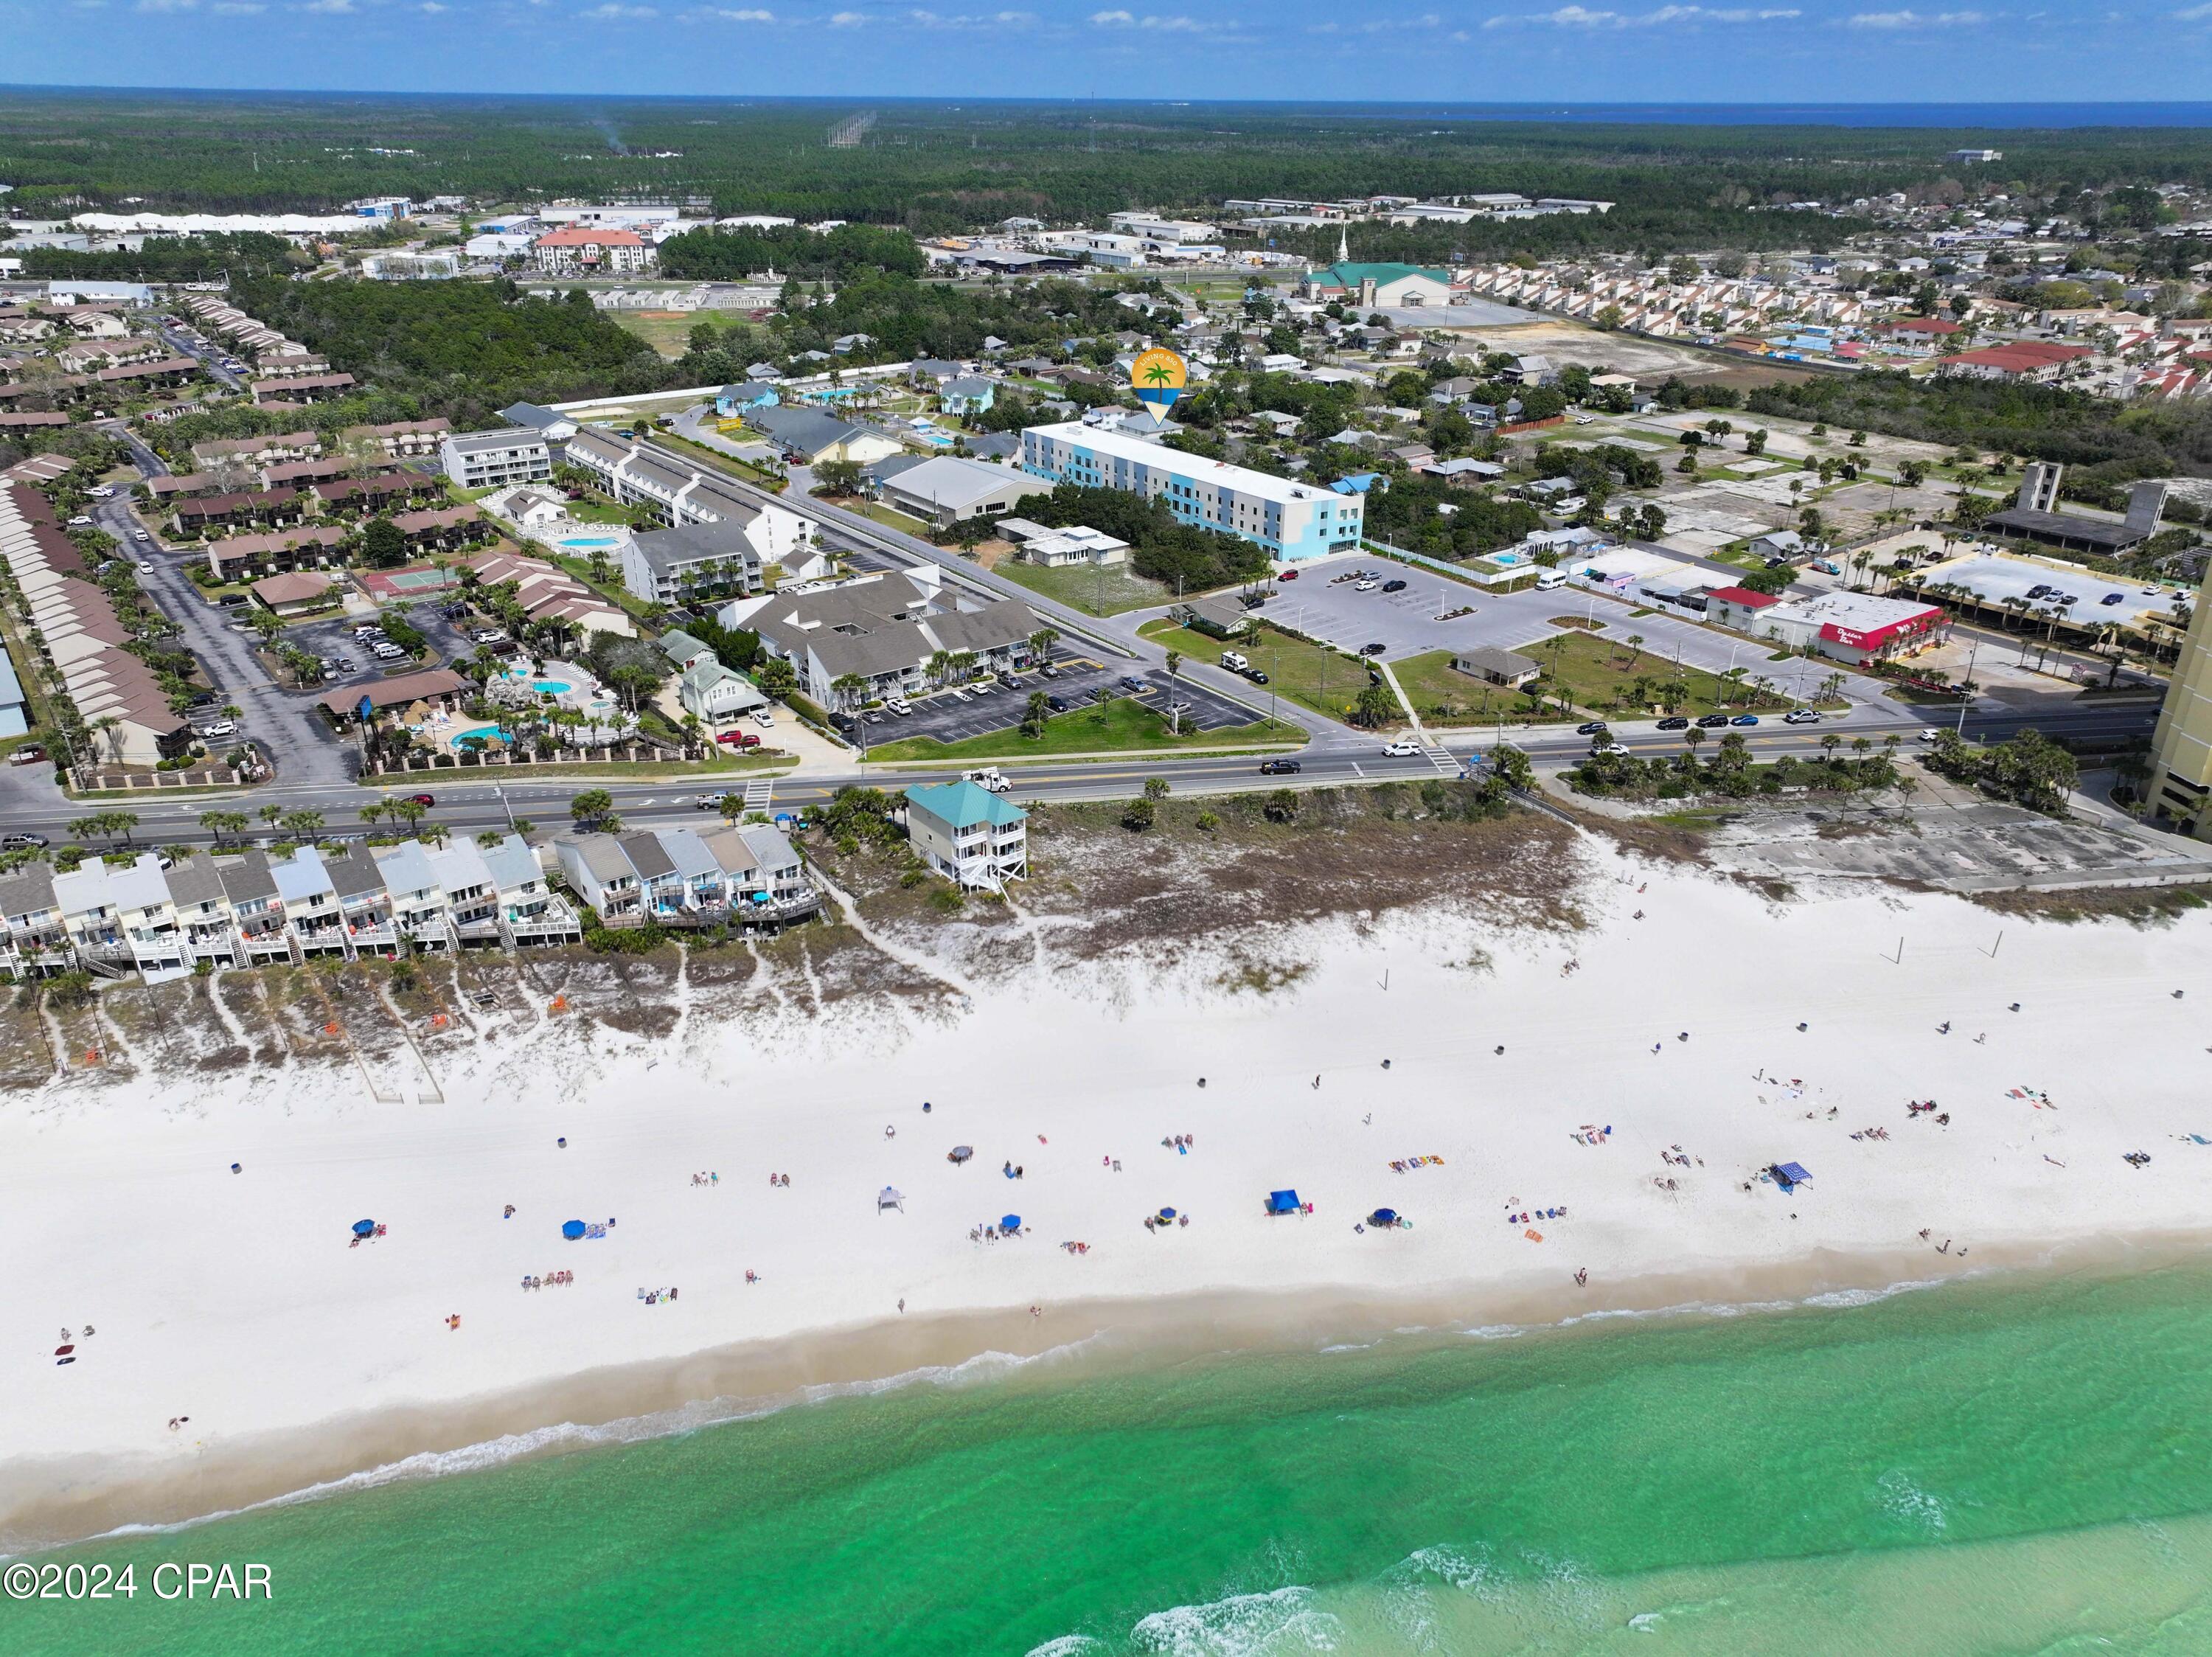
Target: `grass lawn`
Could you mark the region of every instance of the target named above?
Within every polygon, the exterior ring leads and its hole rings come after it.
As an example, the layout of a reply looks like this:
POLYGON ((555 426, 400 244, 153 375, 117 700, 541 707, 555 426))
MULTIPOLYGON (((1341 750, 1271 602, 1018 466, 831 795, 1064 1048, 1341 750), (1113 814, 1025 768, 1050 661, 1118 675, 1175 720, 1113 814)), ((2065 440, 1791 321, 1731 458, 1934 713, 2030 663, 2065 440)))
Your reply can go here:
POLYGON ((594 578, 587 558, 555 551, 549 547, 546 554, 555 565, 577 579, 635 618, 642 621, 653 606, 632 595, 616 580, 602 582, 594 578))
POLYGON ((928 738, 912 738, 871 746, 870 760, 969 760, 1042 758, 1073 753, 1224 747, 1245 744, 1303 744, 1305 734, 1286 722, 1271 727, 1264 722, 1172 736, 1163 713, 1131 698, 1117 698, 1103 704, 1072 709, 1048 720, 1042 738, 1033 740, 1014 728, 947 744, 928 738))
POLYGON ((704 463, 732 477, 771 492, 781 492, 786 486, 785 482, 732 456, 694 441, 670 429, 653 433, 653 441, 699 457, 704 463))
POLYGON ((1100 570, 1074 567, 1051 568, 1005 557, 994 568, 994 572, 1047 598, 1093 616, 1106 617, 1133 609, 1159 606, 1169 602, 1174 595, 1164 585, 1130 572, 1125 566, 1111 566, 1100 570))
POLYGON ((1215 663, 1224 649, 1237 649, 1271 677, 1269 686, 1254 686, 1249 695, 1262 696, 1271 690, 1331 718, 1344 720, 1369 679, 1364 662, 1261 624, 1247 639, 1232 645, 1162 619, 1143 624, 1140 635, 1191 659, 1215 663))
POLYGON ((922 521, 878 503, 855 500, 840 497, 836 503, 843 509, 901 532, 924 539, 928 537, 932 527, 922 521))
MULTIPOLYGON (((1662 684, 1672 675, 1672 661, 1647 649, 1638 654, 1625 643, 1574 632, 1522 648, 1522 651, 1544 665, 1543 686, 1570 699, 1575 710, 1615 709, 1638 676, 1662 684)), ((1688 692, 1673 711, 1693 716, 1722 710, 1723 704, 1737 711, 1748 708, 1749 685, 1732 686, 1711 673, 1685 665, 1681 673, 1688 692)), ((1623 708, 1628 716, 1642 716, 1623 708)))
POLYGON ((575 521, 586 523, 630 526, 635 509, 599 501, 572 501, 566 503, 567 515, 575 521))
POLYGON ((702 320, 696 313, 612 311, 601 313, 614 320, 617 326, 640 338, 663 357, 672 360, 684 355, 688 349, 690 332, 702 320))
POLYGON ((1517 692, 1459 672, 1450 666, 1454 651, 1438 650, 1391 662, 1391 668, 1407 698, 1425 725, 1465 725, 1489 723, 1502 713, 1511 714, 1517 722, 1527 717, 1525 699, 1517 692))

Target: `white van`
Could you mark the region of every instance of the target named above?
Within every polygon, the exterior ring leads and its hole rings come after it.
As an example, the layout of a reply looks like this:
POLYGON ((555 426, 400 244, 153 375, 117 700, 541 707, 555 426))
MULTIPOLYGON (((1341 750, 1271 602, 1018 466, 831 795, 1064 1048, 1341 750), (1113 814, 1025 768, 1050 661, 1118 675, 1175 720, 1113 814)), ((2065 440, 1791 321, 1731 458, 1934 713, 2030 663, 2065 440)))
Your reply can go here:
POLYGON ((1547 591, 1556 589, 1565 585, 1567 580, 1565 574, 1555 569, 1546 569, 1540 573, 1535 582, 1535 590, 1547 591))
POLYGON ((1249 667, 1249 659, 1243 654, 1232 650, 1224 650, 1220 654, 1219 665, 1233 672, 1243 673, 1249 667))

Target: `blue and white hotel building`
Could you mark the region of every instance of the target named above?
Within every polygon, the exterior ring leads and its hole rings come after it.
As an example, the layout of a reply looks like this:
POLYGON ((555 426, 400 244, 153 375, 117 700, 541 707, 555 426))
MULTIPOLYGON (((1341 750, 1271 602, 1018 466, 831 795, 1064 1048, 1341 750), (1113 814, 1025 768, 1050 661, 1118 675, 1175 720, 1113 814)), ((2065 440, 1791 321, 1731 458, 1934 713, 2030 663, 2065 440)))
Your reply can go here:
POLYGON ((1022 435, 1021 467, 1030 474, 1059 482, 1128 490, 1164 503, 1182 522, 1255 541, 1279 562, 1307 559, 1358 546, 1363 529, 1364 500, 1240 466, 1186 454, 1127 433, 1064 423, 1029 428, 1022 435))

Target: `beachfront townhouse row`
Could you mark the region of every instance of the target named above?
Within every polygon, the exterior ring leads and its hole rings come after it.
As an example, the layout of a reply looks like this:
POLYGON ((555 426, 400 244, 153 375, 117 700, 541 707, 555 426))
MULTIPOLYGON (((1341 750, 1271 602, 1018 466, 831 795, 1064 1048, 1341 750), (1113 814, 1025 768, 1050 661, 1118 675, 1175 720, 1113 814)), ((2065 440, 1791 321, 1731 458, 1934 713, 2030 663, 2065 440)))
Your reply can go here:
POLYGON ((155 983, 209 966, 227 967, 417 952, 577 941, 582 930, 574 907, 555 889, 537 854, 519 834, 489 845, 459 842, 434 847, 411 841, 390 847, 299 848, 276 859, 256 849, 229 855, 196 854, 167 868, 150 851, 124 862, 88 860, 70 872, 33 862, 0 878, 0 969, 16 980, 82 968, 112 978, 134 972, 155 983))
POLYGON ((809 882, 802 858, 779 829, 763 824, 701 832, 682 829, 583 835, 556 841, 553 849, 568 886, 608 927, 780 924, 811 915, 821 907, 821 895, 809 882))

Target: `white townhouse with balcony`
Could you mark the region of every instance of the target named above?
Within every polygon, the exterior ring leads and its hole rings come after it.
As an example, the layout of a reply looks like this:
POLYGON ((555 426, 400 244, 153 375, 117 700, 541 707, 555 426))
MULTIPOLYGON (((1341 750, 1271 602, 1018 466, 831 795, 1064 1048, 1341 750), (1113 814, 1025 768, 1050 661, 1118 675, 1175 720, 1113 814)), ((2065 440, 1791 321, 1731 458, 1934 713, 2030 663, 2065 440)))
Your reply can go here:
POLYGON ((1026 813, 1011 802, 969 781, 909 788, 904 793, 908 843, 928 866, 963 887, 998 889, 1007 880, 1026 878, 1026 813))

